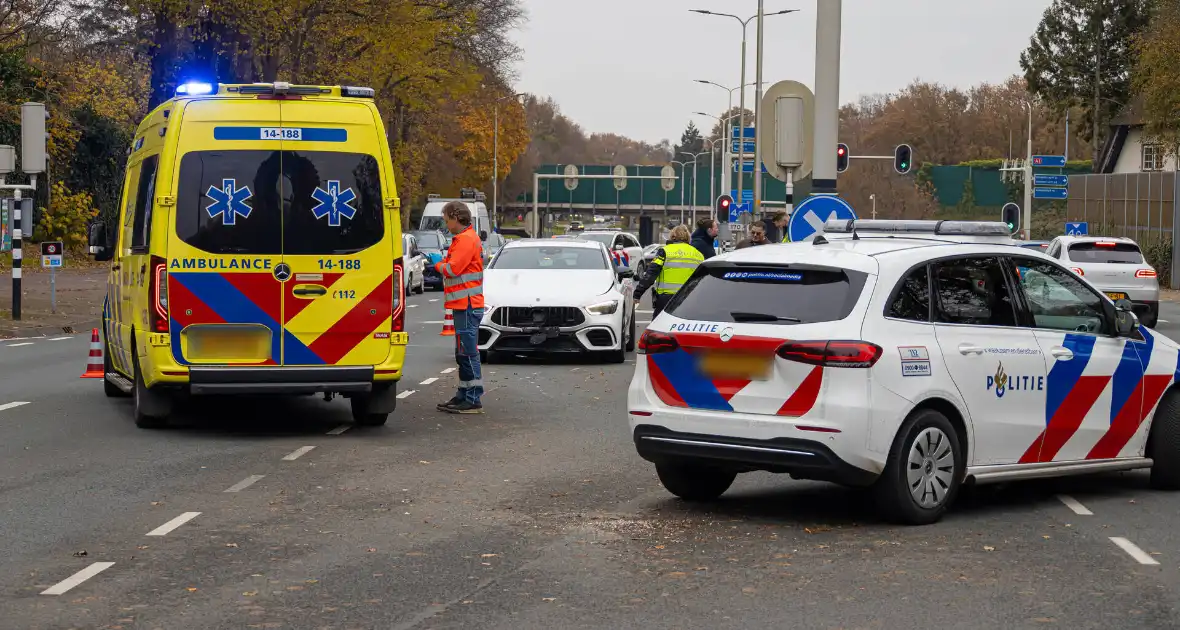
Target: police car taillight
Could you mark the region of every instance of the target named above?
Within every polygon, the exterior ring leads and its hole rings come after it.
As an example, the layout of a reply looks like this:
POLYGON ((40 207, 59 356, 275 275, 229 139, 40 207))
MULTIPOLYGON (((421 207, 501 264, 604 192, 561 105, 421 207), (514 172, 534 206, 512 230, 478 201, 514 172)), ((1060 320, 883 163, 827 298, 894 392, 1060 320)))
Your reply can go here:
POLYGON ((776 355, 786 360, 808 364, 829 367, 867 368, 873 366, 882 355, 882 348, 872 343, 861 341, 791 341, 783 344, 776 351, 776 355))
POLYGON ((149 289, 150 321, 151 330, 155 332, 169 332, 167 281, 167 269, 166 262, 163 258, 153 255, 150 259, 150 266, 151 272, 149 289))
POLYGON ((676 351, 679 347, 679 342, 672 336, 666 333, 648 330, 645 330, 638 341, 637 348, 637 352, 643 354, 655 354, 676 351))
POLYGON ((400 332, 404 331, 404 270, 403 259, 400 258, 395 261, 393 269, 393 277, 392 328, 393 332, 400 332))

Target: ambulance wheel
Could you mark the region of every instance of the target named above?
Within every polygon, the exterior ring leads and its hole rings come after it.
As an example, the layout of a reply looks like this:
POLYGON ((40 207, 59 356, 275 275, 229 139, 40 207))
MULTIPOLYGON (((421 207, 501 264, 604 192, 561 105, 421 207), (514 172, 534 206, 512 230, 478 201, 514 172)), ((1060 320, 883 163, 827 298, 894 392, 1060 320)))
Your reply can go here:
POLYGON ((133 345, 132 350, 134 377, 134 387, 133 392, 134 405, 133 416, 137 427, 147 429, 162 428, 167 425, 167 419, 170 412, 171 400, 163 393, 151 391, 144 382, 141 371, 137 354, 133 345))
POLYGON ((729 489, 736 477, 736 472, 721 469, 689 461, 656 463, 656 470, 661 483, 667 491, 683 500, 691 502, 704 502, 716 500, 729 489))
POLYGON ((384 426, 387 422, 389 413, 373 413, 369 412, 369 401, 367 397, 361 396, 353 396, 350 401, 353 419, 356 424, 362 426, 384 426))
POLYGON ((965 470, 964 456, 955 428, 943 414, 931 409, 922 409, 912 414, 899 429, 882 474, 873 487, 877 505, 887 520, 900 524, 917 525, 931 524, 939 520, 957 496, 965 470))
POLYGON ((1180 391, 1173 389, 1166 393, 1155 413, 1150 430, 1146 455, 1153 460, 1150 476, 1150 484, 1153 489, 1172 491, 1180 490, 1180 391))
POLYGON ((124 398, 130 396, 106 378, 105 375, 114 373, 113 365, 110 356, 109 345, 104 338, 104 345, 103 349, 104 359, 104 393, 107 397, 116 398, 124 398))

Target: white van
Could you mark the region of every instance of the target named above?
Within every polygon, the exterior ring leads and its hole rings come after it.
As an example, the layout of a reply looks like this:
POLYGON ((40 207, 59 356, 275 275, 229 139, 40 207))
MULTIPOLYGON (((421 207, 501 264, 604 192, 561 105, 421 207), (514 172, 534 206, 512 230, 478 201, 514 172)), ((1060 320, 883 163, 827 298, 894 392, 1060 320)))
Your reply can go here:
POLYGON ((445 222, 442 215, 442 208, 451 201, 460 201, 466 204, 471 212, 474 227, 482 239, 486 239, 486 235, 492 231, 492 226, 487 208, 484 202, 486 195, 473 189, 463 188, 460 192, 460 198, 454 199, 445 199, 436 194, 428 194, 428 200, 420 221, 419 230, 437 231, 446 229, 445 222))

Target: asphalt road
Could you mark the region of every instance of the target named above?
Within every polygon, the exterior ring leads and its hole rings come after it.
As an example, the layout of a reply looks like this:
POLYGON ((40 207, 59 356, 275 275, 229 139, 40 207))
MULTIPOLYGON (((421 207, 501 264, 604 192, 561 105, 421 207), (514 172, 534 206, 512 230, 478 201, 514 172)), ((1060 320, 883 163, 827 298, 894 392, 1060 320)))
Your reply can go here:
MULTIPOLYGON (((1140 473, 982 489, 964 497, 943 522, 923 528, 898 528, 881 523, 858 491, 760 474, 743 476, 722 501, 710 507, 687 506, 662 491, 651 467, 633 455, 623 397, 632 367, 533 361, 485 366, 487 414, 451 417, 433 409, 452 392, 450 338, 438 337, 441 303, 431 293, 410 298, 411 352, 398 411, 385 428, 353 428, 344 400, 200 401, 184 411, 174 429, 147 432, 133 427, 128 401, 104 398, 97 380, 82 380, 88 335, 0 342, 0 628, 241 628, 388 629, 761 628, 1180 628, 1179 494, 1154 493, 1140 473)), ((1180 308, 1168 304, 1158 330, 1180 338, 1180 308)))

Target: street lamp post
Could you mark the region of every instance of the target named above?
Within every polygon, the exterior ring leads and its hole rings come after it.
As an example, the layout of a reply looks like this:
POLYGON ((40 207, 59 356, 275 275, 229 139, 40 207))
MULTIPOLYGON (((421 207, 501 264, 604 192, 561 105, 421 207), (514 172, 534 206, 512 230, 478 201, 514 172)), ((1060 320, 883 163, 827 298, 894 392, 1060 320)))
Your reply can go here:
POLYGON ((519 93, 502 97, 494 102, 494 141, 493 160, 494 164, 493 185, 493 190, 491 216, 493 231, 498 225, 498 149, 498 110, 500 102, 510 99, 515 99, 525 95, 525 93, 519 93))
POLYGON ((682 225, 684 221, 685 191, 685 168, 688 163, 675 160, 672 160, 671 163, 679 165, 681 170, 681 176, 679 181, 679 185, 681 190, 680 219, 682 225))
MULTIPOLYGON (((728 116, 723 119, 717 116, 698 112, 698 114, 712 117, 720 121, 722 129, 722 136, 727 142, 723 147, 722 155, 723 165, 722 174, 723 190, 731 190, 730 173, 728 169, 731 168, 731 155, 728 142, 729 138, 729 121, 738 116, 736 115, 728 116)), ((733 94, 736 90, 755 85, 752 82, 738 87, 730 88, 712 81, 697 79, 696 82, 721 88, 728 93, 728 106, 725 113, 728 114, 733 111, 733 94)))
MULTIPOLYGON (((744 146, 745 142, 744 131, 745 92, 747 47, 747 25, 754 19, 758 18, 758 55, 756 72, 757 76, 756 82, 757 98, 761 99, 762 47, 762 18, 771 16, 780 15, 799 11, 795 9, 789 9, 767 14, 763 12, 761 6, 763 0, 759 0, 759 10, 756 15, 744 20, 735 15, 691 8, 690 11, 700 14, 733 18, 738 21, 742 28, 741 63, 741 78, 740 83, 743 87, 741 91, 739 118, 739 138, 738 177, 737 198, 734 203, 741 204, 744 181, 744 146)), ((760 183, 760 164, 756 164, 754 169, 756 186, 754 191, 756 207, 760 201, 760 192, 757 188, 757 183, 760 183)), ((755 102, 755 117, 757 126, 760 112, 760 104, 755 102)), ((759 145, 755 136, 755 157, 758 158, 759 145)))
POLYGON ((694 154, 687 152, 680 152, 685 155, 689 155, 693 157, 694 176, 693 181, 693 190, 691 200, 691 216, 694 225, 696 220, 695 213, 696 215, 697 200, 699 196, 699 168, 698 157, 706 155, 711 155, 712 151, 707 151, 694 154))

